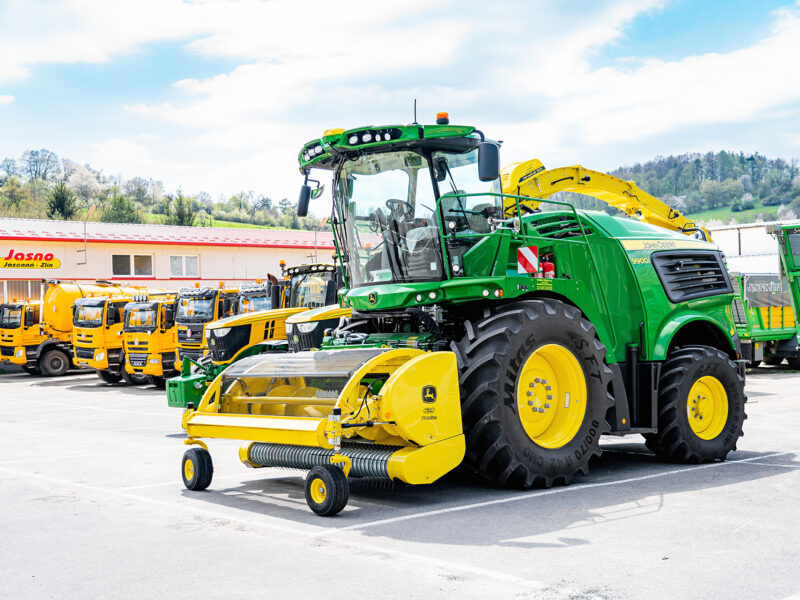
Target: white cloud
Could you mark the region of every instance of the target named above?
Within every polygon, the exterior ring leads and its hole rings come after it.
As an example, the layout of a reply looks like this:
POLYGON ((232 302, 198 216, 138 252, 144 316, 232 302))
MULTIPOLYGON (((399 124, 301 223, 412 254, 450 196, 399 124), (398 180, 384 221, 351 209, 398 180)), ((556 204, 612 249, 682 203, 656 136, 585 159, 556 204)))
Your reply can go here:
MULTIPOLYGON (((110 130, 106 140, 91 145, 90 161, 107 172, 163 178, 168 188, 229 193, 250 188, 277 198, 295 195, 298 182, 296 155, 301 145, 329 128, 411 121, 412 98, 419 98, 421 121, 430 121, 437 110, 451 110, 454 122, 474 123, 494 138, 505 139, 504 161, 519 160, 538 155, 550 165, 581 162, 593 168, 613 168, 617 163, 673 151, 710 149, 709 142, 735 148, 745 140, 737 125, 712 138, 693 136, 692 130, 716 124, 739 124, 774 119, 792 103, 800 103, 800 84, 793 74, 793 59, 800 54, 800 8, 789 8, 773 14, 775 28, 757 43, 731 52, 697 55, 671 61, 638 57, 596 67, 597 51, 621 40, 637 16, 663 8, 667 0, 610 0, 580 4, 520 1, 487 4, 478 0, 411 0, 401 3, 349 0, 345 2, 273 0, 209 1, 149 0, 127 5, 96 0, 72 0, 50 4, 13 0, 0 6, 0 21, 22 23, 0 38, 0 56, 16 58, 0 63, 0 83, 30 76, 36 64, 50 62, 102 62, 160 40, 184 40, 188 50, 200 56, 238 60, 239 66, 212 77, 179 79, 158 101, 126 106, 147 134, 124 138, 110 130), (685 148, 666 138, 686 131, 685 148), (35 23, 25 15, 43 14, 35 23)), ((758 150, 769 153, 770 137, 758 150)))
POLYGON ((10 104, 14 101, 14 97, 10 95, 0 95, 0 105, 9 104, 10 104))

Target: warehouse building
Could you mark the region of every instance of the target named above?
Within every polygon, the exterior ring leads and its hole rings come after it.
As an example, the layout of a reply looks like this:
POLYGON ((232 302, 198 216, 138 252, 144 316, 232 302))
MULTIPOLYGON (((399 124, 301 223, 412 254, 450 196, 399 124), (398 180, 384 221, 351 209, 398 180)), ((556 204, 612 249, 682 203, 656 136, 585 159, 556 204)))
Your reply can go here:
POLYGON ((331 262, 334 247, 331 232, 288 230, 182 227, 178 226, 95 223, 25 219, 0 218, 0 301, 16 298, 39 298, 42 279, 74 280, 85 283, 99 279, 171 290, 195 285, 216 287, 221 281, 231 286, 266 278, 270 273, 280 277, 280 261, 284 260, 288 266, 312 262, 331 262))

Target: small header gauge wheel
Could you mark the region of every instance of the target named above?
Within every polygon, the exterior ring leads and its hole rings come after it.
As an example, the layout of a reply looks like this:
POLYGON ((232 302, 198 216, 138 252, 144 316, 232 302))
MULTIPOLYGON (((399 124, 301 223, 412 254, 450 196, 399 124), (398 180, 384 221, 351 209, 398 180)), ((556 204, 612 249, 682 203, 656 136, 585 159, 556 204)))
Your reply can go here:
POLYGON ((187 489, 195 491, 201 491, 206 489, 210 485, 213 474, 213 465, 210 453, 203 448, 195 447, 188 450, 184 453, 181 472, 184 484, 187 489))
POLYGON ((349 498, 349 485, 346 477, 341 469, 332 465, 314 466, 308 473, 305 486, 305 498, 312 511, 321 516, 332 516, 340 512, 345 506, 349 498))

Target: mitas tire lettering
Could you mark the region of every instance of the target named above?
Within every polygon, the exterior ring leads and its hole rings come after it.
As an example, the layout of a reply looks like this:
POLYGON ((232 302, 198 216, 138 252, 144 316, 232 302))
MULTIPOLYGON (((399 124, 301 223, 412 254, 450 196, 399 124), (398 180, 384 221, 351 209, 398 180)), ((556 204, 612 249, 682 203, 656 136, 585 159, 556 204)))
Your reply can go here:
POLYGON ((590 456, 600 455, 599 440, 601 435, 610 429, 605 415, 614 402, 610 394, 611 372, 605 361, 605 347, 597 338, 594 326, 573 306, 550 298, 515 302, 486 312, 483 318, 467 325, 465 337, 451 345, 459 358, 462 412, 467 448, 464 463, 467 469, 483 478, 505 486, 527 488, 535 485, 547 487, 556 483, 568 483, 576 472, 587 473, 590 456), (572 353, 584 375, 587 398, 586 410, 576 432, 560 445, 546 448, 535 443, 523 427, 517 402, 518 375, 526 361, 539 347, 557 344, 572 353))

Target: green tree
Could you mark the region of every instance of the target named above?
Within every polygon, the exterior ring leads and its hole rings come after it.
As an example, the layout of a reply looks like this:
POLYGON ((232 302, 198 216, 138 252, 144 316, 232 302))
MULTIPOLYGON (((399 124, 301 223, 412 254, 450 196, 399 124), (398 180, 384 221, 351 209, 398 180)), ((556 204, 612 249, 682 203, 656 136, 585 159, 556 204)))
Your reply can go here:
POLYGON ((75 214, 77 209, 75 196, 71 189, 67 186, 65 181, 60 180, 53 188, 48 196, 46 212, 49 219, 57 219, 70 220, 75 214))
POLYGON ((30 196, 28 190, 21 185, 19 179, 14 176, 9 176, 5 183, 0 189, 0 197, 5 197, 10 205, 15 208, 19 208, 22 203, 27 200, 30 200, 30 196))
POLYGON ((142 217, 133 201, 115 190, 111 197, 110 202, 103 212, 102 221, 113 223, 142 223, 142 217))
POLYGON ((174 197, 168 195, 165 201, 165 224, 171 225, 190 226, 194 226, 196 219, 196 212, 191 198, 184 196, 181 190, 178 190, 174 197))

